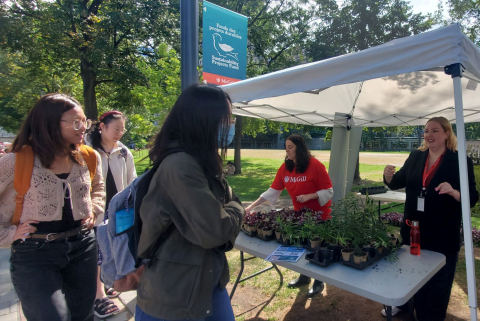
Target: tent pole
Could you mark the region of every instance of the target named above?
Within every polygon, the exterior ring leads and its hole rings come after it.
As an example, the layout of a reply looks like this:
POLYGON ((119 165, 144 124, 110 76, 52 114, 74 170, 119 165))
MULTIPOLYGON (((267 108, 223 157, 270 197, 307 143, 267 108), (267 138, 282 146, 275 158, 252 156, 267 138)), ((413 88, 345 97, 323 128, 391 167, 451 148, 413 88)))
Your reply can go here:
POLYGON ((342 198, 345 198, 346 196, 346 190, 348 182, 348 166, 349 162, 350 136, 350 130, 349 126, 347 126, 346 145, 345 164, 344 177, 344 181, 342 193, 342 198))
POLYGON ((461 80, 461 72, 462 65, 456 64, 458 66, 452 65, 446 67, 446 73, 448 67, 452 67, 452 76, 454 88, 455 110, 457 130, 459 167, 460 177, 461 199, 463 222, 463 226, 465 249, 465 253, 467 277, 469 305, 471 316, 471 320, 477 320, 477 305, 476 290, 475 269, 471 222, 470 205, 470 200, 467 167, 466 144, 466 140, 464 123, 463 104, 461 80), (453 70, 456 67, 457 73, 453 70))

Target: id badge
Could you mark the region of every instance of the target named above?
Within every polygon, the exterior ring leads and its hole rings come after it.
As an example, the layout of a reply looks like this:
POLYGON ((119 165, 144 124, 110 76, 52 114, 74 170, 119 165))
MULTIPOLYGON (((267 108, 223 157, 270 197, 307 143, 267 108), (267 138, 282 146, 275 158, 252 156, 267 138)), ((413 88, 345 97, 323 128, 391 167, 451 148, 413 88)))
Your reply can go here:
POLYGON ((417 211, 424 212, 425 204, 425 197, 421 196, 420 195, 417 199, 417 211))

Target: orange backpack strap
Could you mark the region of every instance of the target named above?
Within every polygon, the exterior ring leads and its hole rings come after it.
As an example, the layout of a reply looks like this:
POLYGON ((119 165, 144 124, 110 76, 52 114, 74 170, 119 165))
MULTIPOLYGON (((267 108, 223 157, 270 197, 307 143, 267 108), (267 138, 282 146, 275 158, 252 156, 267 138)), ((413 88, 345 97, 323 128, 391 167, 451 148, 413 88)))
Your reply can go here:
POLYGON ((14 180, 14 188, 17 193, 15 200, 16 205, 14 213, 11 224, 14 225, 18 225, 19 223, 23 208, 23 204, 25 195, 29 189, 34 165, 34 154, 31 146, 24 145, 20 151, 16 153, 15 167, 14 180))
POLYGON ((81 145, 81 148, 80 148, 82 156, 86 163, 89 171, 90 173, 90 178, 93 185, 93 180, 95 176, 96 172, 97 164, 97 158, 93 148, 90 147, 85 145, 81 145))

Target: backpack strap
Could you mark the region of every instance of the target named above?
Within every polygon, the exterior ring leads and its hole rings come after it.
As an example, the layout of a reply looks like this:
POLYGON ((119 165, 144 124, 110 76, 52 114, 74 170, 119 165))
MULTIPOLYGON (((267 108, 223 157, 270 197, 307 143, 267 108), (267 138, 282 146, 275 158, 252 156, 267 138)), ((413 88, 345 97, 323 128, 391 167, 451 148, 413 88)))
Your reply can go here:
MULTIPOLYGON (((167 156, 180 152, 186 152, 183 147, 177 146, 178 147, 171 148, 154 163, 152 168, 148 170, 141 176, 135 193, 134 206, 134 237, 136 253, 134 253, 135 261, 135 267, 137 268, 142 265, 142 259, 138 255, 138 245, 143 225, 143 223, 140 217, 140 210, 141 204, 150 187, 150 183, 154 175, 161 163, 167 156)), ((152 245, 152 250, 148 255, 150 260, 154 258, 155 253, 166 238, 174 229, 174 225, 171 223, 164 233, 152 245)))
MULTIPOLYGON (((24 198, 29 189, 34 165, 34 154, 31 146, 26 145, 18 152, 16 152, 14 183, 14 188, 17 193, 15 200, 16 205, 13 217, 11 223, 13 225, 19 225, 20 219, 23 209, 24 198)), ((94 150, 88 146, 82 145, 81 148, 81 152, 90 173, 91 183, 93 179, 96 173, 97 160, 94 150)))
POLYGON ((85 145, 81 145, 80 150, 83 158, 87 165, 90 175, 91 182, 93 182, 94 177, 95 177, 97 165, 97 158, 93 148, 90 147, 85 145))
POLYGON ((17 194, 15 198, 15 202, 16 204, 14 214, 12 218, 11 225, 19 225, 20 219, 23 209, 23 204, 25 195, 29 189, 34 165, 34 154, 31 146, 25 145, 20 151, 16 153, 15 167, 14 178, 14 189, 16 190, 17 194))

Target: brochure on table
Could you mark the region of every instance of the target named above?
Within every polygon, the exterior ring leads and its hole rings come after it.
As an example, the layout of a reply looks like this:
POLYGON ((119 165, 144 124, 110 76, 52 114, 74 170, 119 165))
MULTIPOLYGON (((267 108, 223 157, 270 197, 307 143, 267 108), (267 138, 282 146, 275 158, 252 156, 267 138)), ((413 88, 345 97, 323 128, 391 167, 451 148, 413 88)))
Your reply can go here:
POLYGON ((273 253, 266 258, 266 261, 273 262, 277 261, 278 262, 290 262, 295 263, 298 261, 305 251, 305 249, 300 247, 279 246, 273 253))

